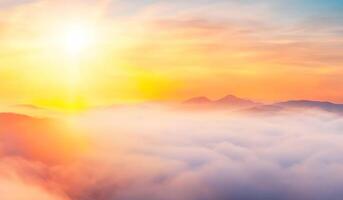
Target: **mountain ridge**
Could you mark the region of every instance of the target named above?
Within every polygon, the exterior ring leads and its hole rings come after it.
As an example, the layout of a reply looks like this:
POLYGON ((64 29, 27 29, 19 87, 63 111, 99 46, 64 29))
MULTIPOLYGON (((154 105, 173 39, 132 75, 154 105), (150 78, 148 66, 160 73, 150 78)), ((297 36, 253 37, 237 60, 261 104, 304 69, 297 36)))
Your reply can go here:
POLYGON ((190 105, 196 105, 201 106, 201 105, 221 107, 225 106, 238 107, 247 107, 260 105, 261 104, 248 99, 241 98, 231 94, 230 94, 216 100, 212 100, 205 96, 202 96, 194 97, 184 101, 183 104, 190 105))
POLYGON ((255 112, 278 112, 291 109, 317 109, 329 112, 343 114, 343 104, 330 102, 331 101, 322 101, 301 99, 299 100, 289 100, 283 101, 267 104, 259 103, 249 99, 246 99, 229 94, 221 98, 214 100, 212 100, 205 96, 194 97, 183 102, 183 104, 190 105, 194 105, 200 107, 204 106, 209 107, 233 107, 242 108, 246 111, 255 112))

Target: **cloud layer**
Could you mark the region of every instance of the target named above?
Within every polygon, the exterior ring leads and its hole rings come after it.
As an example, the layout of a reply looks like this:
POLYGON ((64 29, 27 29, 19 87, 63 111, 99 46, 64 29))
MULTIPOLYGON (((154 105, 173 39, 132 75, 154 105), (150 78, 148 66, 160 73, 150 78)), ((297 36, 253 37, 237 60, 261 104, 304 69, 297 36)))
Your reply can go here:
MULTIPOLYGON (((73 161, 55 164, 34 160, 21 155, 3 154, 1 160, 0 188, 8 188, 14 191, 6 195, 4 200, 19 199, 27 199, 30 194, 34 199, 93 200, 109 200, 113 199, 130 200, 175 200, 190 200, 231 199, 235 200, 266 199, 294 200, 319 199, 338 199, 342 196, 343 172, 343 148, 341 144, 343 124, 341 117, 327 113, 315 111, 304 111, 300 113, 290 113, 271 116, 243 115, 224 112, 186 112, 154 107, 131 107, 97 111, 82 115, 72 120, 84 129, 83 134, 91 139, 93 149, 73 161), (21 198, 20 194, 27 194, 21 198)), ((14 142, 5 141, 10 145, 18 145, 14 142)))

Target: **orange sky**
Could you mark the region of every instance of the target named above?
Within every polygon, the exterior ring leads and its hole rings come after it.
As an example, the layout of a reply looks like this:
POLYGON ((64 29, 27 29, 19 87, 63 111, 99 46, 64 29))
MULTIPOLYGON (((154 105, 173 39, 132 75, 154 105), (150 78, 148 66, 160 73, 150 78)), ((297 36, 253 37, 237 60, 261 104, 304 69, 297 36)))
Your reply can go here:
POLYGON ((214 1, 211 5, 195 1, 167 3, 163 1, 142 2, 134 1, 130 2, 105 0, 99 1, 34 0, 32 1, 15 1, 10 5, 0 5, 0 102, 7 104, 28 104, 63 109, 151 100, 180 100, 199 95, 217 98, 229 93, 262 101, 273 101, 289 99, 313 99, 343 102, 343 90, 342 49, 343 37, 339 31, 340 23, 316 20, 299 14, 288 16, 283 13, 270 1, 251 3, 251 5, 231 2, 214 1))

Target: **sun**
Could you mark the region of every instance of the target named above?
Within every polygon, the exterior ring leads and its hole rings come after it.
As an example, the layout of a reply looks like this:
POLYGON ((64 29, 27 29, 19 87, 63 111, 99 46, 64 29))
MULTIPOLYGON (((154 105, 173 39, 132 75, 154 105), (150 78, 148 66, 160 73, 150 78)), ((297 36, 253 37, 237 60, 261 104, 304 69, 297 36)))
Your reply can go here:
POLYGON ((85 83, 84 78, 84 74, 86 74, 89 69, 88 61, 90 61, 92 56, 89 56, 96 54, 96 45, 99 40, 95 24, 88 22, 73 21, 69 23, 60 24, 54 33, 54 35, 51 40, 51 43, 55 44, 56 51, 52 52, 56 61, 54 66, 50 66, 48 70, 54 71, 53 78, 61 83, 58 89, 60 94, 60 99, 45 99, 45 104, 51 107, 59 107, 66 111, 77 111, 82 109, 85 107, 86 103, 85 97, 81 94, 85 83))
POLYGON ((63 47, 68 54, 73 55, 77 55, 85 51, 90 48, 91 45, 94 44, 95 37, 94 30, 91 29, 91 27, 81 24, 74 24, 67 27, 66 27, 63 35, 63 39, 62 43, 63 47))

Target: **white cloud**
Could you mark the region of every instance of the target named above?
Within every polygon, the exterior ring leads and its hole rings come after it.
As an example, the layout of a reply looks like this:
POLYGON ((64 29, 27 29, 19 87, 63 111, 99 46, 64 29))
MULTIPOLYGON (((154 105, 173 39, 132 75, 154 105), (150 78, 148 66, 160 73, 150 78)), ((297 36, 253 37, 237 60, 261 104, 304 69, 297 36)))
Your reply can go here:
POLYGON ((79 122, 92 138, 95 146, 93 153, 83 160, 53 168, 46 184, 62 191, 73 200, 107 200, 111 199, 134 200, 161 200, 190 200, 231 199, 235 200, 256 199, 304 200, 309 199, 340 199, 342 194, 341 186, 343 182, 343 148, 341 144, 342 138, 342 117, 320 112, 308 112, 281 114, 272 116, 242 115, 224 112, 185 112, 168 109, 156 109, 149 106, 139 108, 123 108, 89 113, 80 117, 79 122))

